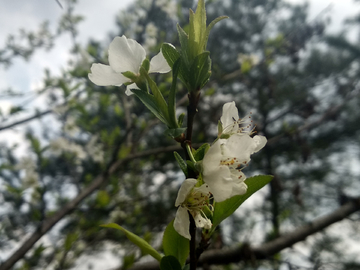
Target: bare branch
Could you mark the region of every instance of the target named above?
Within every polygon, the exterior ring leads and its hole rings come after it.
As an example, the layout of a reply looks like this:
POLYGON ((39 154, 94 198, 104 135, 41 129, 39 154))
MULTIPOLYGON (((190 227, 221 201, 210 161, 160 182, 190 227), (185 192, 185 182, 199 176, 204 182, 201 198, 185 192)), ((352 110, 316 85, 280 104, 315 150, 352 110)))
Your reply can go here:
POLYGON ((41 117, 48 114, 53 112, 53 110, 45 110, 47 111, 39 112, 35 113, 33 116, 26 118, 23 119, 8 125, 2 126, 0 126, 0 131, 11 128, 18 125, 28 122, 41 117))
MULTIPOLYGON (((223 265, 231 263, 237 263, 241 261, 259 260, 266 259, 285 249, 290 247, 295 244, 304 240, 308 237, 318 232, 360 210, 360 196, 343 205, 339 208, 331 213, 315 220, 312 222, 302 226, 295 230, 270 242, 265 243, 260 246, 252 248, 248 244, 233 248, 220 250, 216 249, 205 251, 199 259, 198 266, 205 265, 223 265)), ((130 269, 132 270, 159 270, 159 265, 157 261, 153 261, 151 262, 137 264, 130 269)))

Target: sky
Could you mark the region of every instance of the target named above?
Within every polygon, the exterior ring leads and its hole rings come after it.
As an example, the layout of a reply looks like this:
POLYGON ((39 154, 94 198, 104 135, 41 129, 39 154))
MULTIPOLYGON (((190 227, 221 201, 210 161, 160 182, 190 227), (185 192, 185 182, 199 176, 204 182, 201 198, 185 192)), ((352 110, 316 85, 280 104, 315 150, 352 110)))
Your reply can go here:
MULTIPOLYGON (((29 62, 20 59, 16 59, 11 67, 6 69, 0 65, 0 108, 4 113, 12 105, 18 104, 24 100, 5 98, 1 97, 1 91, 10 87, 17 91, 32 94, 41 84, 45 68, 50 69, 53 74, 59 74, 62 68, 66 68, 67 62, 70 56, 68 51, 71 47, 71 36, 65 35, 56 41, 56 45, 52 51, 48 52, 40 50, 35 53, 29 62)), ((10 34, 16 34, 21 28, 35 31, 40 24, 47 19, 50 23, 50 28, 54 31, 60 18, 65 11, 59 5, 55 0, 0 0, 0 48, 4 47, 6 38, 10 34)), ((129 5, 133 0, 79 0, 74 13, 85 16, 85 20, 79 24, 79 35, 78 39, 81 44, 85 44, 90 37, 97 40, 102 41, 108 40, 107 36, 111 31, 116 29, 115 22, 115 17, 119 11, 129 5)), ((341 24, 343 19, 360 11, 360 5, 355 5, 352 0, 311 0, 310 18, 314 18, 324 10, 328 8, 332 19, 332 23, 329 29, 333 32, 337 32, 341 30, 341 24)), ((23 141, 22 132, 20 128, 16 128, 5 132, 0 132, 0 143, 5 141, 10 144, 23 141)), ((29 107, 37 106, 41 107, 43 96, 29 103, 29 107)), ((65 8, 66 4, 64 0, 58 0, 65 8)), ((297 0, 287 0, 295 3, 304 2, 297 0)), ((27 153, 25 148, 19 148, 23 153, 27 153)), ((107 257, 102 260, 110 262, 107 257)))

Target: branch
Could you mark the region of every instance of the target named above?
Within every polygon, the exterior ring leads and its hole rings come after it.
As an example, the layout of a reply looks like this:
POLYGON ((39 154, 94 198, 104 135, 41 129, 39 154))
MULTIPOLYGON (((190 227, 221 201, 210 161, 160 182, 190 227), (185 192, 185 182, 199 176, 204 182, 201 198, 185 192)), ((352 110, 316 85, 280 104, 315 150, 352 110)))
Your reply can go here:
POLYGON ((93 180, 92 184, 85 189, 75 198, 58 211, 53 215, 44 220, 40 228, 37 230, 27 239, 24 242, 9 258, 0 265, 0 270, 7 270, 12 268, 16 262, 23 258, 26 253, 33 247, 36 242, 52 228, 55 224, 61 220, 67 215, 73 211, 82 201, 105 183, 111 174, 118 170, 122 164, 133 159, 145 157, 151 155, 159 154, 165 152, 180 150, 182 148, 177 145, 173 146, 163 147, 128 155, 128 156, 120 160, 114 161, 103 174, 99 175, 93 180))
MULTIPOLYGON (((265 243, 260 246, 252 248, 248 244, 232 248, 220 250, 216 249, 205 251, 200 258, 198 262, 198 266, 205 265, 225 265, 231 263, 237 263, 241 261, 258 260, 266 259, 285 249, 290 247, 297 243, 318 232, 360 210, 360 196, 343 205, 339 208, 331 213, 315 220, 292 231, 283 236, 269 242, 265 243)), ((130 270, 159 270, 159 265, 157 261, 153 261, 151 262, 143 263, 134 265, 130 270)))
POLYGON ((0 131, 11 128, 20 124, 22 124, 30 121, 43 116, 53 112, 53 110, 45 110, 47 111, 39 112, 35 113, 33 116, 26 118, 23 119, 18 121, 11 124, 6 125, 4 126, 0 126, 0 131))
POLYGON ((342 103, 337 106, 329 108, 323 115, 316 120, 309 123, 307 123, 299 127, 293 131, 291 132, 286 133, 282 133, 269 139, 267 145, 273 144, 279 141, 279 140, 287 135, 294 134, 313 129, 313 128, 317 127, 327 120, 332 118, 340 113, 343 108, 347 103, 349 101, 358 96, 359 96, 360 89, 355 89, 353 92, 349 93, 342 103))

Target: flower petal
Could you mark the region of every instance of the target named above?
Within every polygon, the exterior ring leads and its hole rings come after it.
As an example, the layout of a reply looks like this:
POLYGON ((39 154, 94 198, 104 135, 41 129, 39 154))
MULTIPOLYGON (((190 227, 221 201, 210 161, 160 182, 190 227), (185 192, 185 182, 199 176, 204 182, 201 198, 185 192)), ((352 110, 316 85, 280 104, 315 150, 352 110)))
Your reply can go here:
POLYGON ((177 211, 174 222, 174 227, 177 232, 182 236, 190 240, 191 238, 191 236, 189 232, 190 223, 189 216, 187 209, 180 206, 177 211))
POLYGON ((195 223, 196 227, 200 228, 211 229, 212 224, 210 220, 202 216, 200 212, 197 212, 196 216, 194 218, 195 223))
POLYGON ((214 169, 216 170, 206 171, 204 170, 203 178, 204 180, 208 185, 213 196, 215 201, 220 202, 225 200, 231 197, 234 184, 233 180, 231 176, 229 168, 225 166, 221 166, 214 169))
POLYGON ((139 89, 137 85, 134 83, 129 85, 126 87, 125 95, 126 94, 128 96, 133 95, 133 91, 132 93, 131 89, 139 89))
POLYGON ((120 73, 123 72, 130 71, 136 74, 138 73, 141 65, 146 56, 145 50, 139 43, 132 39, 127 39, 124 35, 121 37, 115 37, 113 41, 110 43, 109 50, 109 61, 110 65, 115 71, 120 73))
POLYGON ((150 66, 149 73, 166 73, 171 71, 171 68, 164 57, 161 50, 160 51, 160 52, 152 58, 150 62, 150 66))
POLYGON ((91 73, 88 74, 89 79, 94 83, 97 85, 102 86, 108 86, 112 85, 119 86, 130 80, 121 74, 115 72, 110 66, 101 64, 93 64, 91 68, 91 73))
POLYGON ((238 195, 242 195, 246 193, 248 188, 246 184, 243 182, 246 178, 244 174, 242 172, 243 177, 240 178, 243 180, 235 182, 234 180, 233 185, 232 193, 230 197, 232 197, 238 195))
POLYGON ((226 142, 225 144, 222 144, 222 152, 224 157, 236 157, 240 163, 246 163, 250 161, 250 156, 253 152, 254 154, 254 149, 257 148, 257 142, 247 134, 233 134, 226 142))
POLYGON ((253 139, 256 145, 254 149, 254 150, 253 154, 254 153, 258 152, 260 150, 266 145, 267 141, 266 137, 259 135, 257 135, 253 137, 253 139))
POLYGON ((176 207, 183 203, 190 192, 197 182, 197 180, 192 178, 188 178, 190 179, 186 179, 182 184, 178 192, 177 198, 175 204, 176 207))
MULTIPOLYGON (((238 110, 236 106, 234 101, 226 103, 223 106, 223 112, 221 117, 220 120, 224 129, 234 124, 234 122, 238 120, 239 119, 238 110)), ((238 125, 234 126, 235 130, 237 130, 237 126, 238 125)), ((233 131, 232 129, 231 132, 233 131)))

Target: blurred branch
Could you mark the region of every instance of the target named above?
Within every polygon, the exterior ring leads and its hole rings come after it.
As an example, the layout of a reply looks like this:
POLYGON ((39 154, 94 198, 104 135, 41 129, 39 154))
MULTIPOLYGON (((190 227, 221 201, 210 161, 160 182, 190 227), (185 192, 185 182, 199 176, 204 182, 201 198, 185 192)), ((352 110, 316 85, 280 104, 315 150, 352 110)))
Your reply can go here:
POLYGON ((267 145, 276 143, 277 142, 284 137, 291 134, 299 133, 303 131, 310 130, 313 128, 317 127, 327 120, 328 120, 339 114, 342 109, 346 104, 348 101, 359 95, 359 89, 356 89, 348 95, 340 105, 329 108, 323 115, 316 120, 309 123, 307 123, 295 129, 294 131, 286 133, 286 132, 280 134, 269 139, 267 145))
POLYGON ((85 189, 76 197, 61 209, 51 216, 44 220, 41 226, 27 239, 23 243, 11 256, 0 265, 0 270, 7 270, 12 268, 16 262, 23 258, 26 253, 33 247, 36 242, 52 228, 55 224, 61 220, 67 215, 73 211, 81 202, 104 184, 108 180, 109 176, 116 172, 124 163, 134 159, 162 153, 172 151, 181 150, 181 146, 175 145, 173 146, 163 147, 141 152, 140 153, 130 154, 126 157, 120 160, 115 160, 109 164, 108 169, 103 173, 97 176, 89 186, 85 189))
POLYGON ((38 112, 33 115, 33 116, 26 118, 23 119, 18 121, 11 124, 6 125, 4 126, 0 126, 0 131, 11 128, 18 125, 28 122, 43 116, 53 112, 54 111, 50 109, 42 112, 38 112))
MULTIPOLYGON (((205 251, 198 261, 198 266, 205 265, 223 265, 231 263, 237 263, 243 261, 250 261, 267 259, 279 252, 294 245, 295 244, 304 240, 309 236, 321 231, 329 226, 346 218, 355 212, 360 211, 360 197, 358 197, 345 204, 336 210, 329 214, 300 227, 291 232, 272 241, 265 243, 260 246, 252 248, 247 243, 233 248, 220 250, 216 249, 205 251)), ((158 270, 159 266, 157 261, 153 261, 134 265, 130 270, 158 270)))

